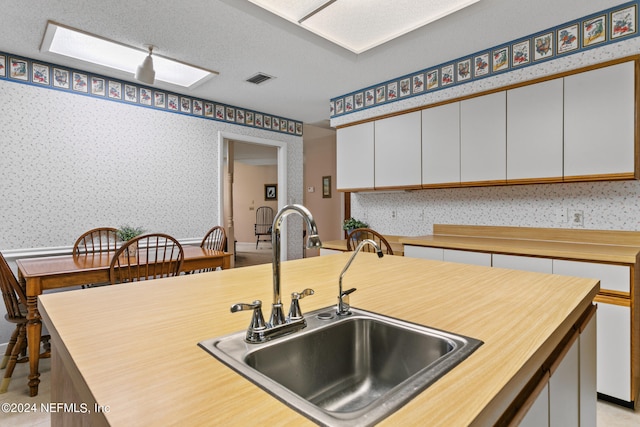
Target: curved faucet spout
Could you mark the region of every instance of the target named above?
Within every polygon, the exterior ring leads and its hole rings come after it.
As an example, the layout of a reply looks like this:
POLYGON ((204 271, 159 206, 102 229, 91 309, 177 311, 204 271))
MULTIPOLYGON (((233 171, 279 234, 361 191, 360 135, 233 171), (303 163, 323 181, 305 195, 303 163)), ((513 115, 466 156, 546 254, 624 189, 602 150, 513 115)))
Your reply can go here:
POLYGON ((339 277, 339 290, 337 310, 337 315, 350 315, 350 310, 349 299, 348 295, 357 289, 353 288, 343 292, 342 281, 344 275, 357 255, 364 246, 368 244, 374 247, 379 258, 383 258, 383 253, 379 245, 374 241, 370 239, 363 239, 358 245, 353 252, 347 263, 343 269, 339 277))
POLYGON ((280 284, 280 231, 284 218, 292 213, 298 213, 306 222, 309 235, 307 242, 307 248, 321 247, 322 243, 318 235, 317 227, 312 215, 308 209, 301 205, 294 204, 287 205, 280 209, 275 216, 272 227, 272 236, 273 258, 272 262, 273 268, 273 308, 270 319, 271 326, 282 325, 285 321, 284 313, 282 307, 280 284))

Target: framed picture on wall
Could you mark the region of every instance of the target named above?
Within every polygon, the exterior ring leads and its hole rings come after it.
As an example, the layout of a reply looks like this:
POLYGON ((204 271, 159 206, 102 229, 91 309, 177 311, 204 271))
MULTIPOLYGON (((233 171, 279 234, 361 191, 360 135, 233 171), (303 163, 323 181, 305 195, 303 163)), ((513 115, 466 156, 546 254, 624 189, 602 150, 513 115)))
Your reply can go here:
POLYGON ((322 177, 322 194, 323 198, 331 198, 331 176, 326 176, 322 177))
POLYGON ((265 184, 265 199, 266 201, 273 200, 277 200, 277 184, 265 184))

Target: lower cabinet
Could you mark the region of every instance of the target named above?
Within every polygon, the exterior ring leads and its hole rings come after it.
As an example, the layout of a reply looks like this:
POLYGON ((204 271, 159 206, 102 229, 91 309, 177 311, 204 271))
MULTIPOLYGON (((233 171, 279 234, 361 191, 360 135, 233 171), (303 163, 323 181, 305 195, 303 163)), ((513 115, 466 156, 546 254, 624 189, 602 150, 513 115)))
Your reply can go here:
POLYGON ((551 274, 553 271, 552 259, 546 258, 539 258, 515 255, 493 254, 492 261, 492 266, 494 267, 511 269, 525 271, 544 273, 551 274))
POLYGON ((518 426, 522 427, 596 427, 597 415, 596 368, 595 355, 596 333, 598 312, 584 328, 550 376, 549 380, 518 426))
POLYGON ((444 261, 485 266, 491 266, 492 253, 488 253, 468 251, 448 249, 444 249, 443 254, 443 259, 444 261))
POLYGON ((594 317, 581 332, 579 344, 580 364, 580 427, 596 427, 597 412, 597 337, 599 336, 597 330, 602 318, 598 308, 594 317))
POLYGON ((549 384, 547 383, 535 401, 533 405, 529 410, 519 425, 521 427, 549 427, 549 384))
POLYGON ((601 290, 613 291, 618 297, 598 301, 597 344, 595 338, 592 344, 594 350, 590 353, 594 359, 592 363, 597 363, 597 378, 592 379, 597 385, 597 392, 628 403, 634 400, 632 385, 631 361, 631 343, 633 339, 640 339, 631 335, 631 302, 628 296, 631 285, 631 270, 629 266, 565 260, 514 255, 494 254, 482 252, 464 251, 429 247, 405 246, 405 256, 489 266, 519 270, 599 279, 601 283, 601 290))
MULTIPOLYGON (((597 347, 597 392, 628 402, 633 400, 631 384, 631 317, 630 300, 620 297, 608 301, 617 301, 621 305, 602 302, 598 302, 598 312, 599 318, 597 334, 598 338, 597 347)), ((561 260, 553 260, 553 273, 580 277, 595 278, 599 279, 601 283, 601 290, 609 290, 629 293, 631 272, 627 266, 561 260)))
POLYGON ((477 265, 487 266, 491 266, 492 253, 485 253, 459 250, 417 246, 404 245, 404 256, 409 257, 450 262, 454 262, 477 265))
POLYGON ((629 307, 608 304, 598 303, 598 312, 599 320, 598 325, 597 362, 598 366, 597 377, 597 386, 598 392, 627 402, 630 401, 631 391, 631 357, 630 338, 631 312, 629 307))
POLYGON ((580 362, 579 345, 579 338, 573 344, 555 371, 551 375, 549 382, 549 425, 552 427, 563 427, 580 426, 579 414, 580 390, 579 366, 580 362))
POLYGON ((439 261, 443 261, 444 251, 442 248, 427 247, 419 246, 404 245, 404 256, 407 257, 434 260, 439 261))

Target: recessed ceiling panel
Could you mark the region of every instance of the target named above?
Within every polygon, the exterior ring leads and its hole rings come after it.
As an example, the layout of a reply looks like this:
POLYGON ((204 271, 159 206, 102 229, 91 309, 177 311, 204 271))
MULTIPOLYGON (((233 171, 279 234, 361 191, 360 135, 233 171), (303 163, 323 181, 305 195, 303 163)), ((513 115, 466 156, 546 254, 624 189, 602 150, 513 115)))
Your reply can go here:
POLYGON ((288 0, 248 0, 255 4, 305 28, 326 39, 356 53, 360 53, 407 33, 477 2, 481 0, 306 0, 302 1, 288 0))

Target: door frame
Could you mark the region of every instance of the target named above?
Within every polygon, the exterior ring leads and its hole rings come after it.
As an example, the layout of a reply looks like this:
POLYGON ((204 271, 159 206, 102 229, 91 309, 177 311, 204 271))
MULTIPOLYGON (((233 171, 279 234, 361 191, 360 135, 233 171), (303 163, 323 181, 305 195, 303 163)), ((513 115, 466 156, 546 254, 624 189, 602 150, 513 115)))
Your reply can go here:
MULTIPOLYGON (((224 189, 225 185, 224 168, 225 155, 227 152, 228 140, 271 146, 277 148, 277 155, 278 203, 278 210, 287 205, 288 195, 287 176, 288 172, 287 155, 287 145, 285 142, 245 135, 224 131, 218 131, 217 139, 218 141, 218 162, 219 182, 218 191, 219 209, 218 214, 220 223, 224 224, 224 189)), ((281 238, 281 261, 287 260, 287 238, 281 238)), ((281 236, 287 236, 287 225, 285 220, 281 228, 281 236)))

